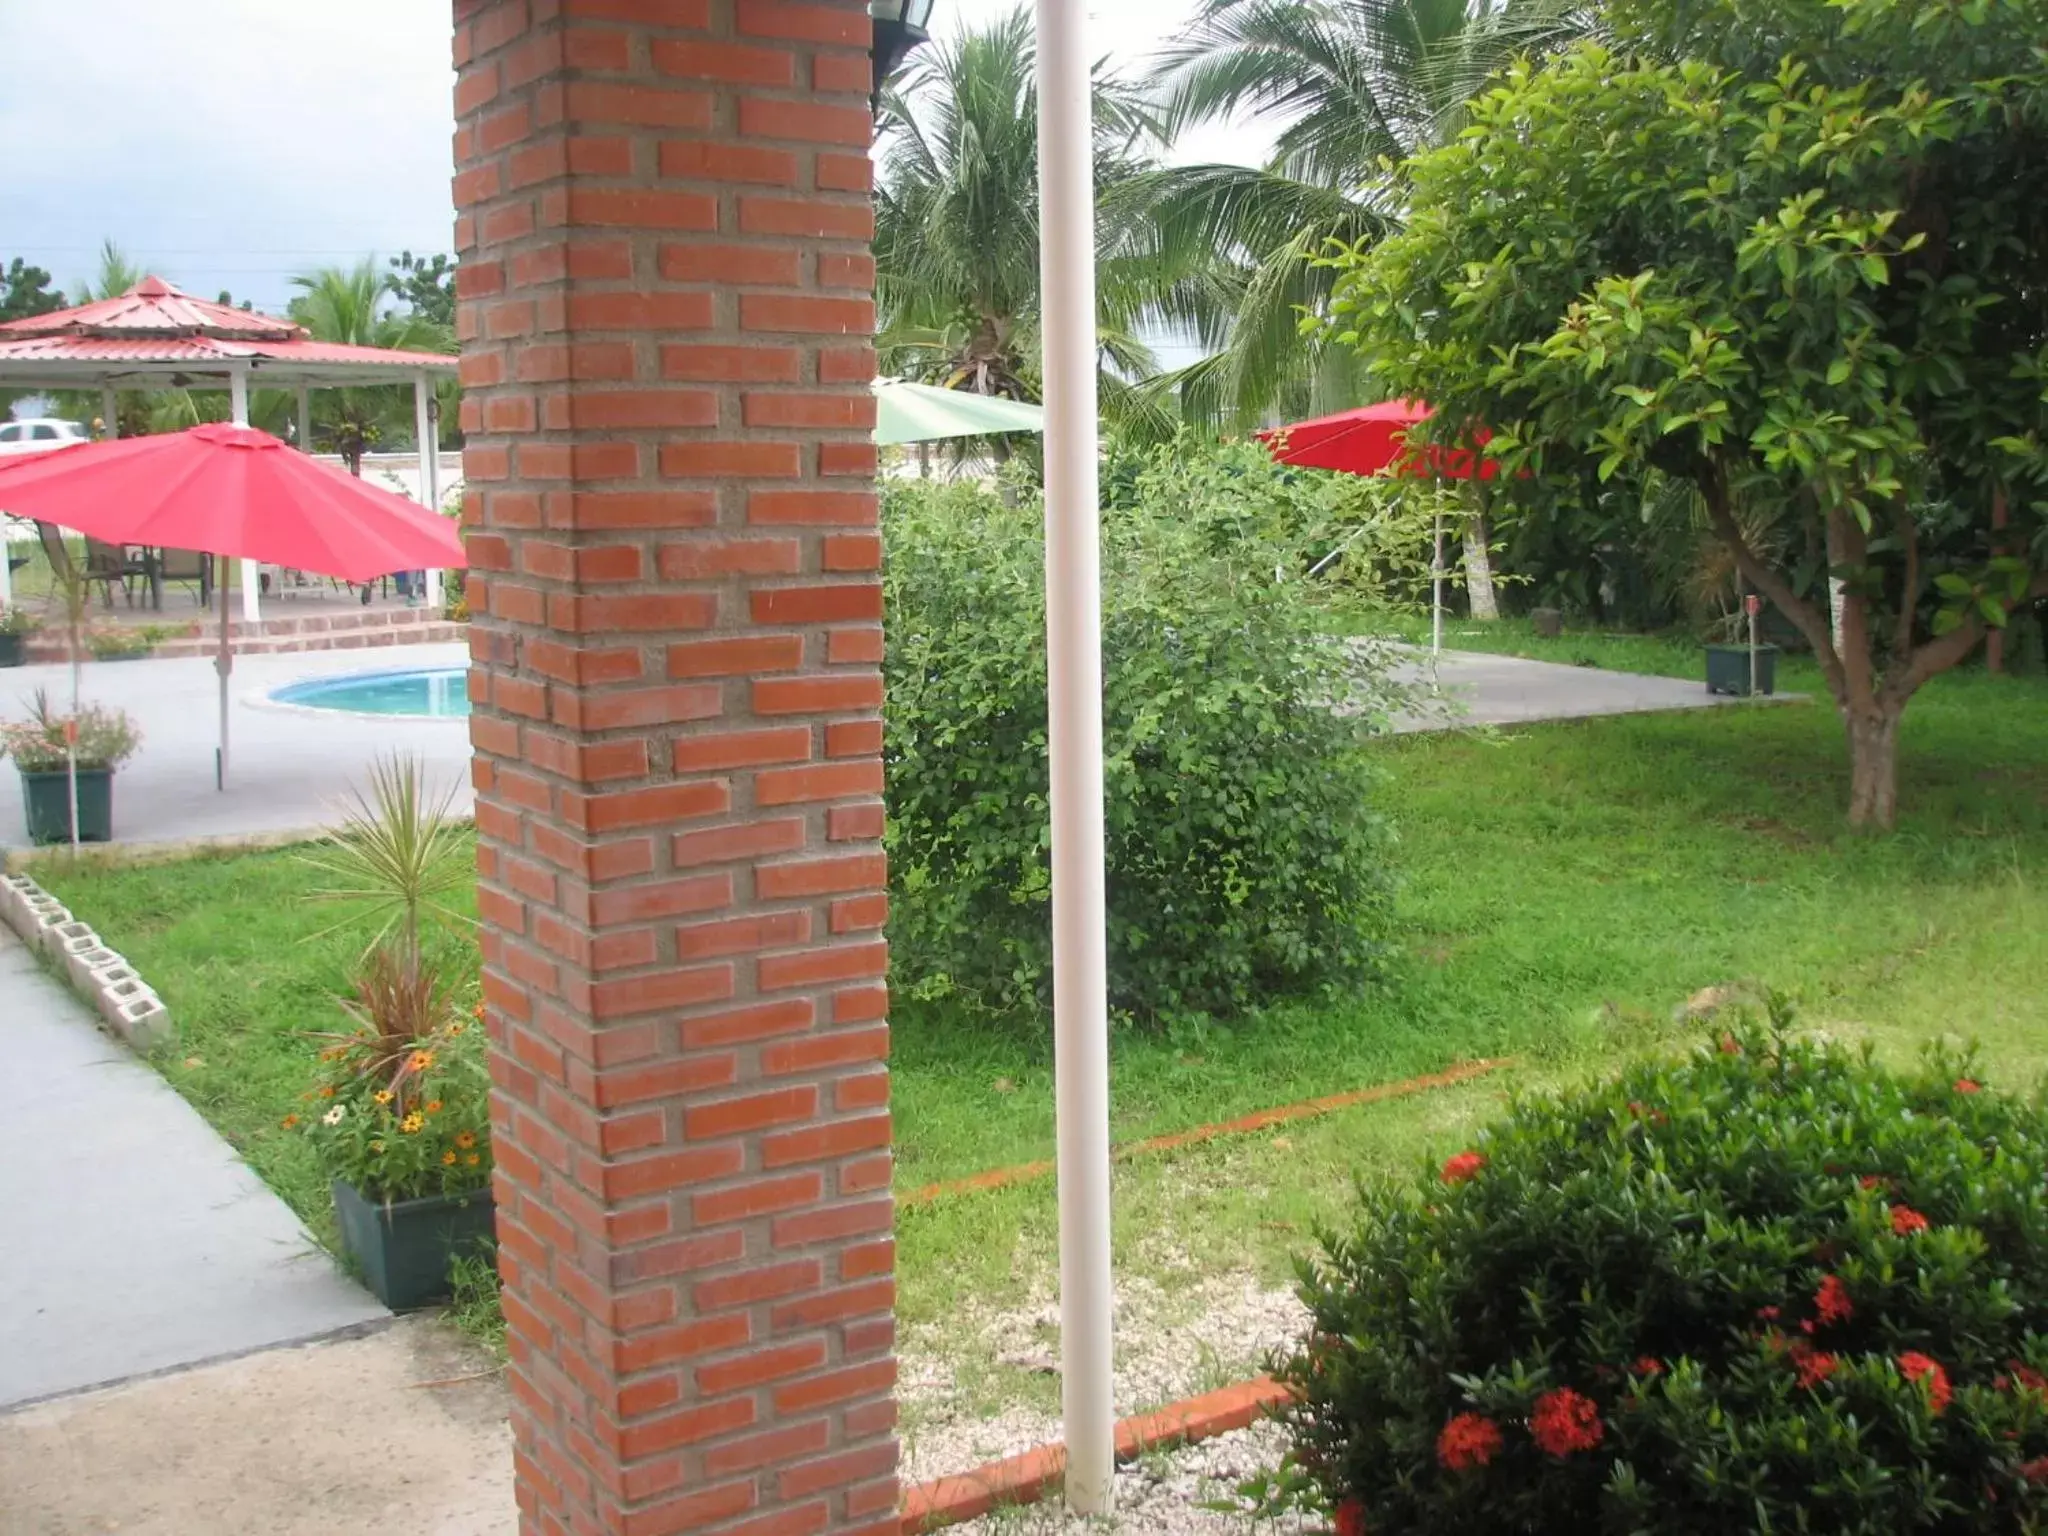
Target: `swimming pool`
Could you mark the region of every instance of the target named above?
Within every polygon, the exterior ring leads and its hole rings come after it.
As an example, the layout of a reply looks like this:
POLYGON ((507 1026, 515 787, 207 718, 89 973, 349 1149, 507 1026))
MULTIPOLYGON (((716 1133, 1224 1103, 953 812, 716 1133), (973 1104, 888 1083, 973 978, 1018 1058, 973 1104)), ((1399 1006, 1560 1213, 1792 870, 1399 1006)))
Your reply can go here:
POLYGON ((271 701, 298 707, 372 715, 435 718, 465 718, 471 713, 465 670, 458 668, 430 668, 347 674, 297 683, 271 692, 271 701))

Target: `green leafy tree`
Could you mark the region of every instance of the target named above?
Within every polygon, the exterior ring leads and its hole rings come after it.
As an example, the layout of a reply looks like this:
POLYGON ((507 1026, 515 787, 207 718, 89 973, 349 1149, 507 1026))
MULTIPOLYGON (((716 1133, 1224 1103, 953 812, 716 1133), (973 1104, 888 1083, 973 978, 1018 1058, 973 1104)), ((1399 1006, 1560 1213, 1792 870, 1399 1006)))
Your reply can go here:
POLYGON ((1336 340, 1358 349, 1380 389, 1431 399, 1442 439, 1487 426, 1518 498, 1646 467, 1691 486, 1740 570, 1810 641, 1848 733, 1851 823, 1891 825, 1896 811, 1899 720, 1917 689, 1961 660, 2020 603, 2048 593, 2048 58, 2048 0, 1699 0, 1618 0, 1610 15, 1630 53, 1586 45, 1543 66, 1525 64, 1473 105, 1465 134, 1412 163, 1409 227, 1340 263, 1336 340), (1824 601, 1798 591, 1744 532, 1755 519, 1808 531, 1842 588, 1836 628, 1824 601))
MULTIPOLYGON (((1035 54, 1030 16, 1022 8, 986 27, 922 50, 884 98, 879 130, 885 150, 876 197, 877 291, 883 368, 952 388, 1022 400, 1039 398, 1040 279, 1035 54)), ((1104 361, 1103 400, 1108 412, 1133 402, 1125 380, 1155 371, 1154 361, 1134 332, 1146 285, 1128 263, 1106 258, 1100 271, 1099 334, 1104 361)), ((1141 170, 1151 124, 1133 90, 1098 74, 1095 95, 1095 173, 1099 193, 1141 170)))
POLYGON ((456 303, 454 258, 445 253, 418 257, 408 250, 389 260, 396 294, 419 318, 454 331, 456 303))
POLYGON ((14 257, 0 273, 0 323, 47 313, 66 307, 63 291, 50 289, 51 274, 41 268, 27 264, 22 257, 14 257))
MULTIPOLYGON (((414 312, 395 309, 389 302, 401 285, 370 256, 351 267, 325 267, 291 279, 300 292, 291 302, 288 315, 317 340, 378 348, 447 352, 456 349, 452 329, 414 312)), ((411 390, 404 386, 365 386, 317 391, 313 398, 313 442, 339 454, 351 472, 360 476, 363 456, 389 437, 410 437, 414 428, 411 390)))

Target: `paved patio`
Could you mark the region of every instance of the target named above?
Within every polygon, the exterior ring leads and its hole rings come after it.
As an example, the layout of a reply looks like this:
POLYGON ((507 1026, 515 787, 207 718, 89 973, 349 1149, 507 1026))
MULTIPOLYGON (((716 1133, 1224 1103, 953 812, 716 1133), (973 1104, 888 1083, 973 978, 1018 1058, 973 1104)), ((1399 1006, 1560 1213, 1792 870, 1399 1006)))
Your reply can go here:
MULTIPOLYGON (((459 814, 473 806, 467 721, 395 717, 373 719, 273 705, 267 695, 286 684, 315 677, 395 669, 467 667, 467 647, 447 644, 345 651, 273 654, 238 658, 232 679, 231 772, 227 793, 215 789, 214 766, 218 729, 218 683, 211 659, 193 658, 86 664, 83 691, 86 700, 125 709, 144 733, 141 752, 116 775, 113 818, 117 842, 147 844, 305 830, 331 824, 376 757, 395 751, 416 754, 427 763, 433 784, 453 790, 459 814)), ((0 672, 0 714, 18 716, 28 695, 39 687, 68 702, 71 677, 67 665, 40 665, 0 672)), ((18 774, 0 771, 0 848, 26 845, 18 774)))
MULTIPOLYGON (((1391 729, 1400 733, 1478 726, 1503 726, 1623 714, 1724 707, 1753 701, 1707 693, 1703 675, 1696 681, 1612 671, 1475 652, 1446 651, 1434 659, 1422 650, 1413 650, 1396 672, 1407 683, 1437 683, 1453 710, 1448 716, 1431 710, 1397 718, 1391 729)), ((1777 701, 1800 696, 1779 694, 1777 701)))
POLYGON ((0 1409, 89 1387, 333 1334, 379 1321, 390 1315, 368 1293, 341 1274, 288 1208, 152 1068, 101 1032, 83 1005, 43 971, 10 931, 0 927, 0 1037, 17 1090, 0 1118, 0 1208, 9 1221, 0 1263, 0 1409))

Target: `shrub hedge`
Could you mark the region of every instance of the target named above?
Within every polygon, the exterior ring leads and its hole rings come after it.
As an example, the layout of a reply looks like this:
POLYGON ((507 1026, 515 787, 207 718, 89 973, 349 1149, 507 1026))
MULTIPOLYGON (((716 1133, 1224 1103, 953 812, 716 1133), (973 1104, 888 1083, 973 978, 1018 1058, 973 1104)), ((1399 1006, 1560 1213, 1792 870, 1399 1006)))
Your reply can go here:
MULTIPOLYGON (((1117 1012, 1143 1022, 1232 1014, 1274 994, 1356 984, 1370 974, 1387 932, 1389 832, 1374 806, 1376 778, 1361 748, 1397 695, 1375 650, 1337 638, 1326 589, 1303 580, 1305 518, 1261 451, 1239 449, 1192 461, 1161 454, 1138 480, 1133 501, 1105 513, 1102 559, 1110 995, 1117 1012)), ((1048 998, 1050 959, 1043 507, 1031 490, 898 482, 885 490, 887 633, 886 755, 895 986, 900 997, 932 999, 984 1016, 1029 1016, 1048 998)))
POLYGON ((1922 1070, 1901 1076, 1833 1046, 1793 1039, 1779 1010, 1772 1029, 1738 1028, 1686 1063, 1640 1065, 1609 1085, 1526 1104, 1418 1188, 1368 1192, 1356 1227, 1303 1269, 1314 1333, 1277 1369, 1299 1396, 1286 1414, 1295 1435, 1294 1461, 1351 1531, 1457 1533, 1638 1531, 2021 1532, 2048 1524, 2048 1123, 2039 1103, 1985 1090, 1967 1059, 1935 1053, 1922 1070))

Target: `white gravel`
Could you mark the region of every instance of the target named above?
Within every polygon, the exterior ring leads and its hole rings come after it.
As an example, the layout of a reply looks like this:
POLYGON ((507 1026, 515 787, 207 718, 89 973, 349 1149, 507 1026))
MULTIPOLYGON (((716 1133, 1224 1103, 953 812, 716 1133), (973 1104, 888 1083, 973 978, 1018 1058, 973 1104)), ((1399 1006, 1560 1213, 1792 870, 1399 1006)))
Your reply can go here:
MULTIPOLYGON (((1049 1294, 1035 1293, 1013 1310, 971 1310, 940 1325, 909 1329, 901 1343, 899 1398, 903 1413, 904 1482, 912 1484, 954 1474, 1058 1440, 1057 1391, 1059 1336, 1057 1304, 1049 1294), (1046 1377, 1046 1390, 1029 1403, 1013 1403, 991 1416, 985 1412, 988 1372, 1004 1367, 1046 1377)), ((1195 1279, 1183 1285, 1139 1276, 1120 1279, 1115 1296, 1115 1404, 1121 1417, 1249 1379, 1260 1372, 1268 1355, 1305 1331, 1308 1314, 1289 1288, 1264 1288, 1249 1276, 1195 1279)), ((1237 1435, 1214 1441, 1221 1448, 1240 1442, 1237 1435)), ((1132 1468, 1125 1477, 1143 1479, 1142 1468, 1132 1468)), ((1181 1454, 1199 1457, 1205 1446, 1181 1454)))

